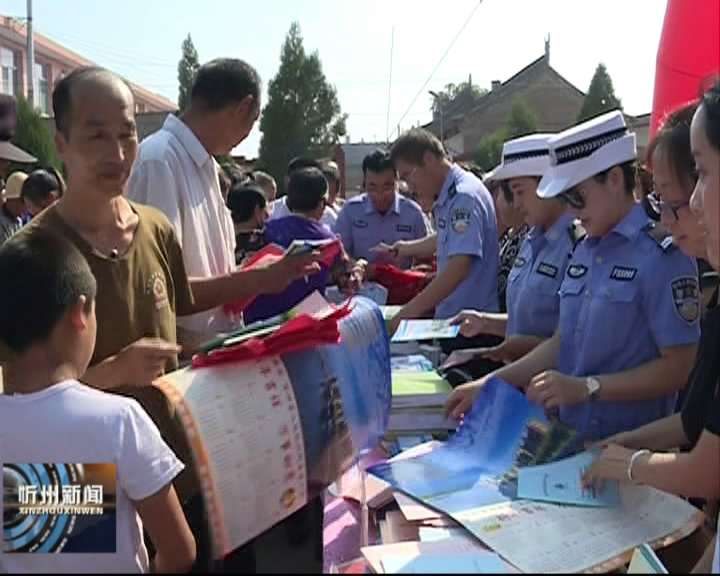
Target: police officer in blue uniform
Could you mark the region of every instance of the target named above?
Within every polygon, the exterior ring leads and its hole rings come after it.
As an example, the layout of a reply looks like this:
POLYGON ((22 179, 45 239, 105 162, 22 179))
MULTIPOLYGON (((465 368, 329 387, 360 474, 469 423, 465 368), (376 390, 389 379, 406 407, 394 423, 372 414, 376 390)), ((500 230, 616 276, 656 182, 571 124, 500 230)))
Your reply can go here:
MULTIPOLYGON (((699 291, 696 262, 674 247, 670 234, 650 218, 634 198, 635 136, 627 131, 622 113, 613 111, 558 134, 549 141, 551 163, 538 188, 540 198, 563 198, 588 233, 575 249, 560 290, 560 312, 558 329, 553 336, 522 358, 496 371, 495 375, 520 388, 525 388, 529 399, 558 414, 561 420, 577 430, 575 448, 581 448, 585 442, 599 440, 620 432, 632 429, 672 413, 677 392, 684 386, 693 363, 699 336, 699 291)), ((448 411, 457 417, 469 408, 482 379, 456 389, 448 402, 448 411)))
MULTIPOLYGON (((483 333, 506 337, 503 343, 494 349, 480 353, 505 361, 512 361, 524 355, 553 334, 557 327, 559 312, 559 289, 575 245, 585 233, 567 210, 564 203, 556 199, 543 200, 537 196, 537 188, 541 178, 550 164, 548 143, 552 134, 534 134, 504 142, 502 163, 490 174, 493 180, 505 182, 512 192, 514 206, 532 228, 522 244, 509 275, 506 294, 507 314, 494 314, 465 310, 454 320, 461 325, 461 333, 469 338, 483 333)), ((457 352, 455 358, 448 359, 448 365, 467 361, 472 351, 457 352)))
MULTIPOLYGON (((433 311, 436 319, 451 319, 462 310, 468 308, 489 312, 498 312, 497 276, 499 255, 497 225, 493 198, 480 179, 452 162, 435 136, 423 129, 410 129, 393 144, 391 154, 400 175, 418 195, 426 200, 436 199, 433 212, 437 233, 425 240, 413 242, 398 242, 394 246, 385 248, 394 251, 401 257, 431 257, 436 250, 437 258, 437 275, 429 285, 406 305, 394 319, 391 328, 395 328, 401 319, 422 317, 433 311)), ((462 337, 452 341, 452 346, 458 348, 498 344, 498 338, 481 342, 467 342, 462 337)))
POLYGON ((388 152, 377 150, 367 156, 363 161, 364 193, 347 200, 338 215, 334 230, 341 238, 348 254, 355 260, 363 259, 370 263, 385 259, 402 268, 409 268, 412 264, 412 258, 394 259, 372 249, 380 242, 391 244, 401 240, 414 240, 425 237, 428 233, 427 222, 419 205, 412 200, 398 193, 398 180, 396 170, 388 152))

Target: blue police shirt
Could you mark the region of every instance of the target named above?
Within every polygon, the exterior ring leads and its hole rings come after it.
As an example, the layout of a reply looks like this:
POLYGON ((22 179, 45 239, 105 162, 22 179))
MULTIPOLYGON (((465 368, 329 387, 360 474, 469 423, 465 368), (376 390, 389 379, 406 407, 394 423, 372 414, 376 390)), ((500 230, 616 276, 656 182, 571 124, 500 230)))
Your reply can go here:
POLYGON ((458 287, 436 307, 435 318, 442 319, 451 318, 465 308, 489 312, 499 311, 498 287, 499 246, 494 201, 481 180, 471 173, 453 164, 433 209, 437 233, 437 273, 441 274, 453 256, 464 255, 472 257, 471 267, 468 275, 458 287))
MULTIPOLYGON (((346 201, 339 214, 335 226, 335 232, 340 236, 348 254, 356 260, 361 258, 371 262, 381 260, 385 256, 371 250, 381 242, 390 245, 400 240, 413 240, 425 237, 428 233, 426 221, 420 205, 396 192, 394 203, 389 210, 384 214, 378 212, 366 192, 346 201)), ((412 259, 405 259, 398 264, 403 268, 410 268, 412 259)))
MULTIPOLYGON (((696 262, 674 247, 671 237, 649 219, 642 206, 638 204, 609 234, 601 238, 585 238, 575 249, 560 290, 560 349, 557 368, 562 373, 578 377, 594 376, 627 371, 659 358, 659 349, 696 344, 699 339, 699 291, 696 262)), ((630 402, 612 402, 592 401, 559 409, 561 419, 578 431, 577 443, 602 439, 617 433, 633 429, 672 414, 677 393, 654 399, 630 402)))
POLYGON ((573 218, 567 211, 546 231, 536 227, 532 228, 523 242, 509 275, 506 296, 508 317, 505 337, 516 335, 525 335, 549 338, 554 334, 558 324, 560 298, 559 292, 575 243, 574 230, 572 224, 573 218))

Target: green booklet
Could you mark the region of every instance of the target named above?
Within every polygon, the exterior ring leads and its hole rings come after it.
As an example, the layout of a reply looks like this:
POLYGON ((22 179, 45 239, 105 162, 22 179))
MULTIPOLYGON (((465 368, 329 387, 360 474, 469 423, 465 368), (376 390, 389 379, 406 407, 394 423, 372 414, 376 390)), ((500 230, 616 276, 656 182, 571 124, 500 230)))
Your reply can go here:
POLYGON ((394 371, 392 375, 392 396, 407 395, 448 394, 453 390, 448 381, 435 371, 394 371))

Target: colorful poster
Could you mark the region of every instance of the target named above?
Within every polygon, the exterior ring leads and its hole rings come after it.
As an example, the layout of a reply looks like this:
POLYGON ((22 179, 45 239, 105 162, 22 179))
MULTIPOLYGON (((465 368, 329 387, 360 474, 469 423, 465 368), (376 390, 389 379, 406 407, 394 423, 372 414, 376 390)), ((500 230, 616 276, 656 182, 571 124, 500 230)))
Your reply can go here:
POLYGON ((451 515, 472 508, 491 505, 515 499, 517 489, 517 468, 537 462, 545 462, 554 457, 572 436, 571 432, 549 422, 541 408, 528 402, 522 394, 509 385, 497 379, 490 379, 479 394, 475 404, 456 433, 445 444, 425 455, 409 460, 382 463, 370 468, 368 472, 386 481, 397 490, 422 501, 429 506, 451 515))
POLYGON ((156 383, 175 404, 191 443, 198 473, 206 498, 217 556, 225 555, 296 511, 349 468, 361 453, 376 446, 384 434, 389 416, 391 391, 389 339, 380 308, 366 298, 356 298, 351 314, 340 320, 341 344, 321 346, 286 355, 196 369, 185 369, 165 376, 156 383))

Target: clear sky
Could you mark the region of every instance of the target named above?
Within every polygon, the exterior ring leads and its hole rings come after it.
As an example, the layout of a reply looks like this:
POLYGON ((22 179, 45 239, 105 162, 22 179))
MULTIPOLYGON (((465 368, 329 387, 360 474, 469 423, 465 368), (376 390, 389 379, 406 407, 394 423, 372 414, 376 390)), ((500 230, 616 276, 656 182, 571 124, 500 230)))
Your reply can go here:
MULTIPOLYGON (((173 101, 177 100, 177 66, 183 38, 190 32, 202 62, 218 56, 241 57, 255 66, 266 83, 277 71, 282 43, 292 21, 299 20, 307 51, 319 51, 327 79, 336 86, 343 111, 349 114, 348 131, 352 141, 384 141, 387 135, 388 89, 392 32, 394 27, 393 73, 389 112, 391 139, 409 106, 479 0, 33 0, 35 30, 78 53, 173 101)), ((492 79, 504 81, 543 53, 545 35, 551 38, 551 66, 585 92, 598 62, 605 62, 626 112, 637 115, 651 111, 656 53, 664 16, 666 0, 484 0, 444 61, 403 120, 401 129, 431 120, 429 90, 440 90, 448 83, 465 81, 471 73, 473 82, 489 89, 492 79)), ((25 16, 26 0, 2 0, 0 12, 12 16, 25 16)), ((238 151, 252 158, 257 152, 260 136, 257 126, 238 151)))

